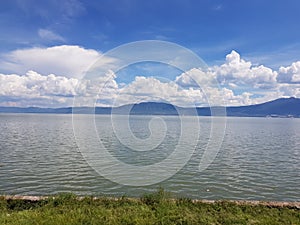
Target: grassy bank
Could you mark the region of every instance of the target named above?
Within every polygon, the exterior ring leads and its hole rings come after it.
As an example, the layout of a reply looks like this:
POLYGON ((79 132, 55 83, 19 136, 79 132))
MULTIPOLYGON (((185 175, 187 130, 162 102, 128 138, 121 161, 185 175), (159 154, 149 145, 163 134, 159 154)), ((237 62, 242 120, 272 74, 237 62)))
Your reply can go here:
POLYGON ((79 200, 75 195, 69 194, 64 194, 49 198, 35 201, 16 199, 5 199, 3 196, 0 200, 0 224, 24 224, 28 225, 33 224, 51 224, 55 225, 60 224, 150 224, 300 224, 300 210, 294 207, 282 206, 284 207, 278 207, 262 205, 240 204, 224 201, 213 203, 194 202, 188 199, 171 199, 164 191, 160 190, 157 193, 149 194, 137 199, 119 198, 121 199, 103 198, 94 199, 91 197, 86 197, 79 200))

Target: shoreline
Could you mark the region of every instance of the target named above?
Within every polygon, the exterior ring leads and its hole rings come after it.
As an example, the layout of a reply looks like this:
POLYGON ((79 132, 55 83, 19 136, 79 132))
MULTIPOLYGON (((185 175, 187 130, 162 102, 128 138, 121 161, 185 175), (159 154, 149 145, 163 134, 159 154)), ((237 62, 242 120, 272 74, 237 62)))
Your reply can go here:
MULTIPOLYGON (((218 200, 196 199, 190 199, 192 203, 196 203, 213 204, 223 202, 233 203, 237 205, 243 205, 260 206, 264 206, 280 208, 284 207, 291 208, 300 209, 300 202, 280 201, 273 201, 251 200, 232 200, 222 199, 218 200)), ((44 200, 56 197, 60 195, 46 196, 41 196, 19 195, 0 195, 0 199, 11 200, 19 200, 32 201, 32 202, 44 200)), ((125 198, 123 197, 115 197, 99 196, 97 197, 93 197, 93 200, 97 200, 106 199, 114 201, 118 201, 123 199, 125 198)), ((128 200, 134 202, 140 201, 140 198, 136 197, 137 198, 131 197, 124 197, 128 200)), ((79 201, 87 197, 92 197, 90 196, 76 196, 76 197, 79 201)), ((169 200, 174 201, 179 200, 176 198, 169 198, 169 200)))
POLYGON ((173 198, 167 193, 160 189, 158 192, 146 194, 139 198, 92 196, 78 196, 71 193, 62 193, 57 195, 41 196, 15 195, 2 195, 0 198, 0 224, 14 225, 27 224, 47 224, 51 225, 62 224, 112 224, 110 225, 126 224, 229 224, 300 224, 300 202, 288 202, 233 200, 212 200, 180 198, 173 198))

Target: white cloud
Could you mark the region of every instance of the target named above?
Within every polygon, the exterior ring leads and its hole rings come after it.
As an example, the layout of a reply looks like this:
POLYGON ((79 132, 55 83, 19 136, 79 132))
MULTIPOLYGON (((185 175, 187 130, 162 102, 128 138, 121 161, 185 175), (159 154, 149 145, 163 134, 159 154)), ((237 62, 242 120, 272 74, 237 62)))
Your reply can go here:
MULTIPOLYGON (((227 88, 220 88, 216 86, 208 86, 201 88, 198 86, 185 87, 181 87, 178 83, 173 81, 169 82, 163 82, 153 77, 146 77, 138 76, 133 82, 128 85, 124 87, 119 89, 115 96, 116 100, 115 105, 122 105, 130 103, 136 103, 145 101, 149 101, 168 102, 178 106, 187 107, 199 106, 230 105, 252 104, 250 97, 252 93, 245 92, 240 95, 235 95, 233 91, 227 88)), ((193 70, 193 74, 197 74, 195 70, 193 70)), ((183 74, 184 77, 187 74, 183 74)))
POLYGON ((78 83, 78 79, 71 78, 69 79, 65 77, 56 76, 52 74, 45 76, 43 76, 33 71, 29 71, 23 76, 14 74, 8 75, 0 74, 0 96, 2 101, 1 103, 3 106, 3 102, 14 102, 18 106, 31 106, 37 104, 40 106, 45 106, 62 105, 70 103, 70 97, 76 94, 75 88, 78 83))
POLYGON ((286 84, 280 84, 279 86, 279 90, 282 94, 283 96, 290 97, 295 97, 300 98, 300 86, 299 82, 298 84, 290 84, 284 83, 286 84))
POLYGON ((299 83, 300 81, 300 74, 294 74, 292 77, 292 82, 296 82, 299 83))
POLYGON ((275 87, 276 85, 277 72, 269 68, 262 65, 258 66, 252 66, 251 62, 248 62, 242 59, 238 53, 233 51, 226 56, 226 62, 219 66, 215 66, 208 68, 205 72, 200 69, 195 68, 182 74, 176 78, 176 82, 182 86, 188 86, 215 85, 218 80, 219 84, 234 88, 241 86, 246 86, 254 88, 258 88, 267 89, 275 87))
POLYGON ((261 88, 265 89, 272 88, 276 85, 276 80, 278 73, 269 68, 262 65, 258 66, 253 66, 251 62, 248 62, 240 58, 240 55, 236 51, 232 51, 231 53, 226 56, 226 62, 220 66, 214 66, 212 69, 216 74, 217 77, 220 82, 230 83, 238 85, 242 85, 251 86, 255 88, 261 88))
POLYGON ((117 83, 114 81, 115 77, 110 74, 108 74, 104 77, 92 81, 88 80, 81 80, 74 78, 69 78, 52 74, 46 75, 42 75, 34 71, 29 71, 23 76, 12 74, 8 75, 0 74, 0 101, 1 105, 10 105, 6 102, 14 102, 16 106, 31 106, 36 104, 39 106, 50 106, 54 107, 69 106, 73 105, 73 97, 76 96, 83 105, 89 103, 94 103, 96 97, 101 89, 101 98, 106 98, 111 97, 113 93, 118 87, 117 83))
POLYGON ((300 82, 300 62, 296 62, 288 67, 281 67, 279 71, 275 71, 263 65, 253 66, 252 63, 241 58, 240 54, 235 51, 233 51, 226 56, 226 60, 224 64, 213 66, 204 71, 195 68, 182 74, 176 78, 176 83, 185 88, 191 87, 195 88, 199 86, 204 89, 206 96, 215 102, 219 101, 221 105, 223 99, 226 105, 243 105, 256 104, 282 97, 294 96, 295 97, 300 97, 299 86, 290 84, 300 82), (216 79, 222 88, 218 90, 216 88, 216 79))
MULTIPOLYGON (((37 48, 14 51, 4 56, 5 61, 0 61, 0 66, 17 72, 10 74, 0 74, 0 105, 61 107, 73 105, 73 95, 77 98, 77 106, 94 105, 97 98, 97 104, 102 106, 121 105, 135 102, 152 101, 164 101, 180 106, 205 106, 209 101, 209 105, 246 105, 260 103, 278 98, 291 96, 300 97, 300 62, 296 62, 287 67, 281 67, 277 72, 263 65, 253 66, 251 62, 243 60, 237 52, 233 51, 227 55, 224 64, 213 66, 204 71, 198 68, 194 68, 178 76, 172 81, 162 81, 154 77, 137 76, 130 84, 117 84, 117 77, 113 71, 109 71, 102 76, 98 73, 105 71, 113 65, 117 65, 117 60, 104 57, 102 61, 97 62, 95 71, 91 69, 91 77, 81 80, 82 76, 92 63, 101 56, 99 52, 82 48, 78 46, 67 46, 63 45, 49 48, 37 48)), ((157 74, 162 78, 165 74, 157 74)))
POLYGON ((43 39, 51 41, 58 41, 65 42, 65 39, 61 36, 58 34, 57 34, 50 30, 44 29, 39 29, 38 31, 38 35, 43 39))
POLYGON ((285 67, 280 67, 279 70, 279 82, 284 83, 299 83, 300 81, 300 61, 298 61, 293 63, 292 62, 291 66, 285 67))
POLYGON ((238 88, 238 85, 237 85, 233 83, 230 83, 229 81, 228 85, 231 89, 235 89, 238 88))
POLYGON ((190 70, 183 73, 179 76, 177 76, 175 82, 179 84, 180 86, 185 87, 195 87, 199 88, 206 86, 213 86, 217 84, 216 76, 214 72, 210 70, 205 71, 205 72, 200 69, 194 68, 190 70))
MULTIPOLYGON (((28 70, 33 70, 41 74, 56 74, 62 76, 70 77, 81 78, 90 67, 101 57, 100 53, 94 50, 89 49, 85 49, 79 46, 62 45, 46 48, 36 48, 17 50, 4 55, 0 59, 0 68, 8 73, 25 74, 28 70)), ((102 63, 110 63, 114 61, 113 59, 102 57, 102 63)))
POLYGON ((205 101, 204 97, 201 90, 192 88, 186 89, 182 89, 179 85, 172 81, 168 82, 163 82, 153 77, 149 77, 137 76, 133 82, 125 86, 119 88, 115 94, 114 105, 118 106, 130 103, 137 103, 139 102, 150 101, 169 102, 178 106, 191 106, 198 102, 205 101))

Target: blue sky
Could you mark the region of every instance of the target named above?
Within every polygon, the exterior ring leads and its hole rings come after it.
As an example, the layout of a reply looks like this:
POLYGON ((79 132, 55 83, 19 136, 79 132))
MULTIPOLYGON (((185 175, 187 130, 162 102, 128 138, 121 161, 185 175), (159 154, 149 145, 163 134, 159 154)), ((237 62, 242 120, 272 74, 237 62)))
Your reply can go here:
MULTIPOLYGON (((284 96, 299 96, 300 66, 296 63, 300 61, 300 1, 295 0, 277 1, 268 1, 199 0, 163 1, 113 0, 107 1, 67 0, 63 1, 55 0, 42 1, 34 0, 13 0, 0 2, 0 73, 3 77, 1 81, 4 91, 0 92, 0 105, 7 105, 26 106, 30 105, 43 106, 54 106, 69 105, 71 101, 60 99, 53 99, 56 95, 61 97, 65 94, 52 91, 58 89, 69 90, 66 96, 76 95, 75 91, 67 88, 62 85, 74 85, 70 79, 77 79, 76 73, 103 53, 120 45, 135 41, 146 40, 162 40, 176 43, 192 50, 204 60, 215 74, 222 87, 232 91, 235 96, 231 96, 230 104, 249 104, 284 96), (34 71, 39 77, 39 82, 44 84, 45 92, 33 97, 32 85, 25 84, 28 92, 16 94, 19 83, 15 83, 15 89, 10 88, 5 84, 12 81, 14 77, 6 77, 14 74, 19 77, 25 77, 30 80, 34 71), (78 68, 72 64, 64 67, 67 52, 81 55, 87 63, 78 68), (46 89, 45 79, 50 73, 65 80, 66 84, 62 82, 61 87, 51 88, 52 92, 46 89), (239 57, 239 73, 228 58, 239 57), (243 65, 248 66, 247 62, 251 63, 247 71, 243 70, 243 65), (57 62, 48 55, 52 54, 57 58, 57 62), (262 79, 261 71, 268 74, 262 79), (227 68, 226 73, 219 68, 227 68), (50 101, 43 105, 45 101, 44 97, 50 101), (257 69, 260 65, 265 67, 257 69), (263 95, 261 99, 256 98, 263 95), (44 57, 44 61, 39 60, 44 57)), ((135 66, 127 71, 137 70, 136 74, 141 73, 145 70, 138 71, 135 66)), ((166 76, 163 74, 157 74, 157 69, 154 69, 157 76, 166 76)), ((151 77, 147 73, 139 76, 151 77)), ((116 85, 122 86, 116 78, 116 85)))
POLYGON ((51 46, 62 44, 78 45, 102 51, 106 51, 125 43, 139 40, 150 39, 168 40, 179 44, 191 49, 201 56, 207 63, 212 63, 218 60, 223 60, 224 56, 233 49, 238 49, 244 56, 266 58, 261 60, 271 66, 299 59, 296 50, 300 51, 300 31, 299 27, 300 15, 300 2, 296 0, 292 1, 220 1, 209 0, 191 1, 143 1, 139 0, 81 1, 60 1, 56 0, 44 1, 24 0, 1 1, 1 18, 0 23, 1 41, 0 50, 4 52, 18 48, 26 48, 34 46, 51 46), (39 29, 49 30, 58 36, 48 38, 39 36, 39 29), (279 56, 285 49, 289 55, 279 56), (279 54, 273 59, 267 58, 274 54, 279 54))

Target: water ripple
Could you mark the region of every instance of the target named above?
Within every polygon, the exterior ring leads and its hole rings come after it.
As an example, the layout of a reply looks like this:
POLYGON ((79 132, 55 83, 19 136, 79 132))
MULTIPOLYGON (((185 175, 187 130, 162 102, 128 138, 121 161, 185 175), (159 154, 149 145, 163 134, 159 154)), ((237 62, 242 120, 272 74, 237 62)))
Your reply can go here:
MULTIPOLYGON (((154 191, 160 186, 176 195, 194 198, 222 199, 268 200, 291 201, 300 201, 300 132, 300 119, 235 118, 228 118, 227 128, 222 148, 214 162, 203 172, 198 172, 198 166, 209 136, 210 122, 209 118, 200 118, 201 128, 202 133, 196 151, 187 165, 174 176, 160 184, 143 187, 133 187, 123 186, 106 180, 91 169, 80 153, 75 141, 72 128, 72 115, 6 114, 0 114, 0 194, 48 195, 63 192, 73 192, 80 195, 122 195, 137 196, 149 191, 154 191)), ((129 164, 142 165, 147 165, 158 162, 167 157, 172 153, 180 135, 180 131, 176 117, 168 117, 166 122, 171 128, 165 139, 157 149, 149 152, 136 152, 124 147, 117 139, 108 123, 108 116, 96 116, 96 123, 103 135, 102 141, 115 157, 129 164)), ((144 118, 140 116, 136 119, 132 118, 132 129, 137 129, 136 134, 141 137, 148 137, 149 128, 142 126, 144 118)), ((81 116, 83 123, 85 116, 81 116)))

